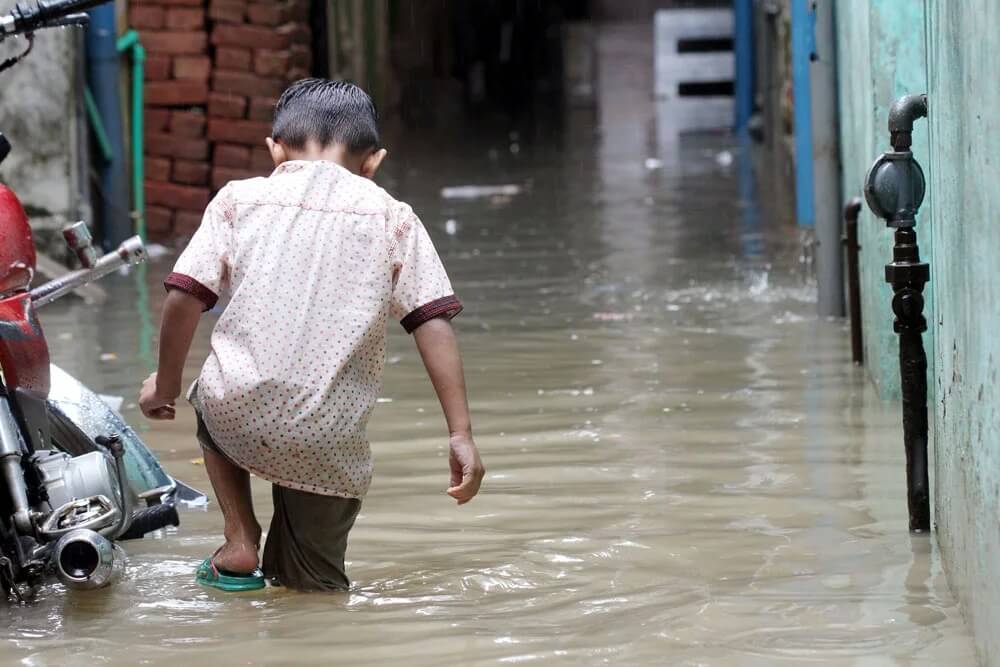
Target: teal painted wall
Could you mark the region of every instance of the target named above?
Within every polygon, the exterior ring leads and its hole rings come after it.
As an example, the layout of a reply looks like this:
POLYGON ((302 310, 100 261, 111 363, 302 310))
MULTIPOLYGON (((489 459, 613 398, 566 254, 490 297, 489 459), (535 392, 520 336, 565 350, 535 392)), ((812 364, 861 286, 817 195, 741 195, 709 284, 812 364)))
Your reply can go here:
MULTIPOLYGON (((860 194, 865 172, 877 154, 887 149, 887 107, 902 94, 928 91, 930 115, 916 127, 914 152, 928 176, 928 194, 916 227, 923 255, 931 264, 926 344, 928 351, 933 430, 933 465, 935 525, 949 578, 972 628, 981 657, 986 665, 1000 665, 1000 502, 1000 301, 1000 123, 994 118, 1000 106, 1000 3, 995 0, 842 0, 837 3, 839 98, 844 198, 860 194)), ((860 222, 863 306, 867 368, 883 398, 899 397, 897 346, 889 308, 891 291, 883 280, 883 266, 890 256, 891 233, 865 209, 860 222)), ((902 475, 902 443, 890 443, 898 449, 902 475)))
POLYGON ((932 150, 929 189, 933 192, 932 207, 934 245, 931 286, 938 305, 935 327, 937 367, 935 416, 937 533, 952 586, 962 602, 985 665, 1000 665, 1000 520, 1000 256, 1000 128, 996 116, 1000 103, 1000 4, 996 0, 927 0, 930 126, 932 150))
MULTIPOLYGON (((889 148, 887 125, 888 110, 894 100, 907 93, 926 92, 925 23, 923 2, 916 0, 840 0, 835 4, 838 47, 838 85, 844 200, 861 195, 864 176, 876 157, 889 148)), ((881 396, 888 399, 899 399, 898 340, 892 328, 891 289, 884 281, 884 265, 891 260, 892 233, 864 207, 859 223, 862 300, 866 367, 881 396)), ((916 158, 927 168, 928 126, 922 121, 915 129, 913 150, 916 158)), ((929 257, 931 241, 929 206, 927 201, 918 216, 921 251, 929 257)), ((928 321, 933 320, 933 301, 930 297, 926 310, 928 321)), ((929 350, 933 344, 933 333, 924 337, 929 350)), ((929 386, 934 373, 929 364, 929 386)))

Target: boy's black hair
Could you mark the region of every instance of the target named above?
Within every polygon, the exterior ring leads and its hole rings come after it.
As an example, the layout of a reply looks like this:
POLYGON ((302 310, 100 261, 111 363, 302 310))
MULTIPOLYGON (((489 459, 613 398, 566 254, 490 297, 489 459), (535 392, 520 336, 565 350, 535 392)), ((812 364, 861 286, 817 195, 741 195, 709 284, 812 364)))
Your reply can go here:
POLYGON ((325 147, 333 143, 342 143, 353 153, 360 153, 379 147, 378 118, 374 103, 369 95, 358 86, 348 81, 307 78, 295 82, 283 92, 275 107, 271 138, 293 149, 303 149, 310 138, 325 147))

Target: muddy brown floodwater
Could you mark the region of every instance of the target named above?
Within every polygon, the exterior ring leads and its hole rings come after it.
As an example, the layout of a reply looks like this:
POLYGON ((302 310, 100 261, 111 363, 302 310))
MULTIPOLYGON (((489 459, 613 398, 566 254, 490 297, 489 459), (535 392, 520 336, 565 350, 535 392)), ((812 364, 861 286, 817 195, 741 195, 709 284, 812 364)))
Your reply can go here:
MULTIPOLYGON (((814 289, 802 276, 797 235, 754 181, 748 151, 726 137, 701 137, 632 151, 628 137, 600 132, 586 114, 548 132, 555 142, 461 146, 409 142, 383 183, 418 210, 433 235, 467 310, 456 322, 466 361, 476 432, 489 472, 481 497, 459 509, 447 497, 446 440, 442 418, 411 341, 393 330, 384 391, 370 426, 377 475, 347 553, 355 588, 343 595, 304 595, 274 590, 236 596, 197 587, 194 567, 221 542, 218 506, 183 512, 181 529, 129 544, 126 578, 108 590, 77 595, 49 585, 32 605, 3 607, 4 664, 328 665, 332 664, 477 665, 509 663, 652 665, 973 665, 973 650, 931 539, 906 533, 903 455, 897 405, 880 403, 860 371, 851 366, 846 324, 815 317, 814 289), (470 200, 442 199, 441 186, 473 183, 524 185, 521 194, 470 200)), ((155 259, 143 273, 109 281, 110 302, 93 308, 70 299, 41 313, 56 361, 103 393, 125 395, 125 412, 175 476, 208 491, 189 408, 173 424, 149 426, 133 406, 138 383, 151 370, 152 328, 163 295, 158 285, 174 258, 155 259)), ((201 330, 187 377, 193 377, 205 353, 212 314, 201 330)), ((271 513, 268 487, 256 480, 255 497, 265 522, 271 513)))

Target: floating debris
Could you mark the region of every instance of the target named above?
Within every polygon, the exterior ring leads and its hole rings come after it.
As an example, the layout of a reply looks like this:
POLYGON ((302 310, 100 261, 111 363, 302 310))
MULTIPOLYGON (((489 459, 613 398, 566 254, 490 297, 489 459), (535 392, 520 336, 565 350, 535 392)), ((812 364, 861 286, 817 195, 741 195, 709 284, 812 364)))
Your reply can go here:
POLYGON ((192 499, 187 499, 183 498, 179 499, 183 506, 188 509, 205 509, 208 505, 208 499, 206 495, 202 495, 192 499))
POLYGON ((657 158, 650 157, 645 160, 644 164, 646 169, 651 171, 661 169, 663 166, 663 161, 657 158))
POLYGON ((515 184, 507 184, 503 185, 474 185, 450 186, 442 188, 440 192, 441 197, 445 199, 476 199, 489 197, 504 196, 512 197, 523 192, 523 187, 515 184))
POLYGON ((594 320, 603 321, 628 321, 634 319, 634 313, 608 312, 595 312, 592 316, 594 320))
POLYGON ((734 160, 733 154, 727 150, 723 150, 715 155, 715 160, 718 165, 723 167, 727 167, 731 166, 734 160))
POLYGON ((108 352, 106 353, 102 353, 99 358, 101 362, 109 362, 118 360, 118 355, 116 353, 108 352))

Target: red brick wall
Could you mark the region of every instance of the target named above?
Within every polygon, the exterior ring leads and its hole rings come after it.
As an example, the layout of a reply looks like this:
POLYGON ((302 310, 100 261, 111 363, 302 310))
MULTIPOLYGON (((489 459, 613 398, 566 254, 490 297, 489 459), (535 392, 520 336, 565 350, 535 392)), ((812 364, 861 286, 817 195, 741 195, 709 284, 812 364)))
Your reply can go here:
POLYGON ((308 26, 309 0, 285 0, 281 2, 238 0, 130 0, 129 24, 140 32, 147 54, 145 90, 146 215, 149 238, 163 241, 192 235, 212 194, 230 180, 268 174, 272 166, 263 141, 270 131, 271 114, 277 97, 290 82, 309 75, 312 62, 310 30, 308 26))

